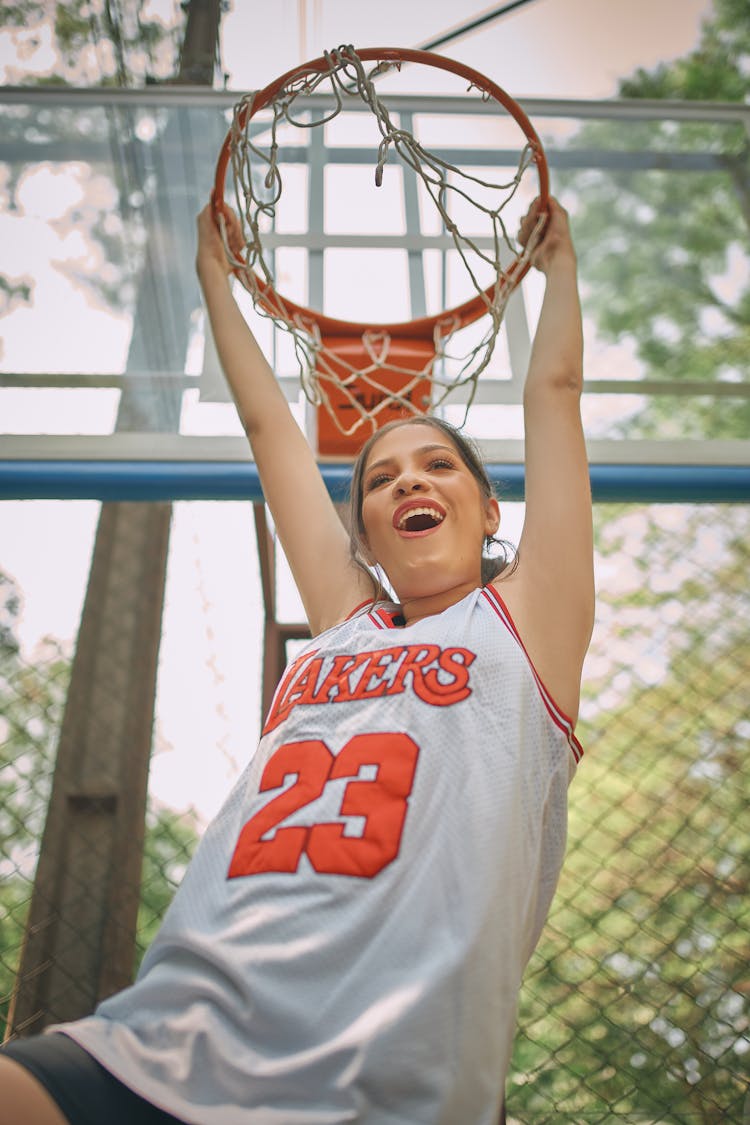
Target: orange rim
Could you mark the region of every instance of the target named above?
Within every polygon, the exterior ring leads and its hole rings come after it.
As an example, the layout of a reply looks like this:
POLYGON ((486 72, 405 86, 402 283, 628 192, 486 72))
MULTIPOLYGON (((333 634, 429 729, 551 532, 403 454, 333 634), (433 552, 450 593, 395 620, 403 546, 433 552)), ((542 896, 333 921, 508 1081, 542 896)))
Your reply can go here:
MULTIPOLYGON (((451 72, 465 79, 473 86, 490 96, 512 116, 524 133, 531 148, 539 182, 540 211, 547 212, 549 199, 549 174, 542 144, 530 120, 515 100, 499 86, 473 68, 435 53, 416 49, 388 48, 368 48, 356 52, 361 61, 399 61, 420 63, 451 72)), ((490 285, 483 293, 451 309, 435 315, 398 323, 362 323, 336 319, 295 303, 278 294, 289 314, 316 323, 323 336, 354 336, 373 331, 385 332, 394 337, 409 338, 433 338, 437 325, 444 321, 453 330, 466 326, 487 313, 487 302, 492 302, 494 285, 490 285)), ((251 113, 245 105, 240 113, 239 126, 243 129, 249 120, 270 103, 288 82, 305 74, 326 73, 330 68, 327 59, 322 56, 286 72, 256 94, 251 113)), ((231 154, 231 130, 225 139, 218 159, 211 201, 215 218, 224 210, 224 196, 226 176, 231 154)), ((522 263, 519 256, 504 273, 514 286, 522 280, 529 268, 529 262, 522 263)), ((255 274, 260 293, 276 291, 255 274)))

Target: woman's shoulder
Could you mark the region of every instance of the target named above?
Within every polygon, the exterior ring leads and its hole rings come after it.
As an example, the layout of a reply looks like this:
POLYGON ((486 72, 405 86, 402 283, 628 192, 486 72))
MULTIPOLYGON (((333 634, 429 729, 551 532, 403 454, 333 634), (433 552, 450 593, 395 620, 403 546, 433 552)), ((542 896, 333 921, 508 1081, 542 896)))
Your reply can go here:
POLYGON ((533 572, 520 563, 514 572, 506 577, 499 576, 489 585, 505 606, 517 634, 536 672, 550 694, 565 714, 574 722, 579 708, 582 666, 591 633, 587 615, 582 612, 580 628, 570 614, 570 605, 563 605, 560 614, 554 611, 561 594, 554 592, 554 576, 550 577, 550 590, 540 591, 533 572))

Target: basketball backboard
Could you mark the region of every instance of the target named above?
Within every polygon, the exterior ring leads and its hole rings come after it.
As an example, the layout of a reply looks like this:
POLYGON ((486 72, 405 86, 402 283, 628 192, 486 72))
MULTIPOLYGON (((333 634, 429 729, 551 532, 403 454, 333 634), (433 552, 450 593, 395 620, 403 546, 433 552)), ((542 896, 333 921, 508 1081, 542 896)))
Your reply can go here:
MULTIPOLYGON (((96 465, 139 495, 149 495, 149 466, 160 464, 179 494, 242 494, 252 489, 245 438, 219 383, 204 378, 204 323, 193 266, 195 214, 209 197, 215 162, 236 95, 172 88, 139 91, 6 88, 0 92, 4 139, 0 144, 6 196, 14 203, 3 216, 4 340, 0 372, 0 441, 5 495, 21 494, 57 466, 80 482, 59 487, 95 488, 96 465)), ((690 276, 733 297, 748 283, 747 242, 730 239, 724 260, 701 257, 674 212, 666 223, 658 202, 684 200, 693 191, 715 196, 725 224, 743 229, 741 202, 734 186, 738 140, 748 127, 743 105, 526 99, 522 104, 543 140, 554 190, 570 212, 579 247, 587 354, 584 417, 594 471, 598 465, 744 466, 749 451, 736 426, 750 395, 746 371, 723 360, 708 368, 705 349, 726 330, 707 305, 700 314, 701 360, 692 370, 657 370, 633 329, 615 339, 598 296, 605 290, 627 296, 671 276, 690 276)), ((392 319, 414 316, 461 297, 459 273, 440 223, 394 167, 374 200, 369 140, 362 116, 286 142, 281 159, 287 202, 269 239, 286 294, 338 316, 392 319)), ((482 377, 466 423, 492 463, 512 468, 522 461, 521 386, 542 292, 542 279, 532 272, 512 299, 494 360, 482 377)), ((439 151, 477 171, 496 166, 504 140, 491 106, 477 99, 468 115, 455 93, 393 96, 392 107, 439 151)), ((257 320, 248 302, 245 308, 303 426, 306 414, 293 352, 282 333, 257 320)), ((667 343, 681 325, 664 314, 653 328, 667 343)), ((460 421, 464 409, 459 396, 445 416, 460 421)))

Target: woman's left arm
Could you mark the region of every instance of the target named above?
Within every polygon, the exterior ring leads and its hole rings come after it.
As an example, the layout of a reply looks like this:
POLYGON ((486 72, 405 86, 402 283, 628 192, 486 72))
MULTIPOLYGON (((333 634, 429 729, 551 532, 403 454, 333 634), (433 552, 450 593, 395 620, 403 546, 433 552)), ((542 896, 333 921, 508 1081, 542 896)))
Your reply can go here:
MULTIPOLYGON (((583 377, 583 348, 581 314, 577 282, 577 262, 565 210, 551 199, 547 228, 531 262, 546 275, 545 294, 531 353, 524 393, 526 517, 518 551, 519 563, 516 574, 507 581, 513 585, 512 600, 517 623, 540 676, 559 705, 574 721, 578 710, 581 670, 593 627, 594 601, 592 510, 588 466, 580 412, 583 377)), ((520 241, 525 242, 535 224, 538 204, 534 205, 521 226, 520 241)))

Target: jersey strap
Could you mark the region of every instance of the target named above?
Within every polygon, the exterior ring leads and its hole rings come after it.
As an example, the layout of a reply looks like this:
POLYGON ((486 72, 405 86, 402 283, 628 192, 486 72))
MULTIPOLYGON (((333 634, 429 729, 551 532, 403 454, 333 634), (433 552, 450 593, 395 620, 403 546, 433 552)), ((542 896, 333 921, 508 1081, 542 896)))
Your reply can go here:
POLYGON ((482 595, 498 617, 517 642, 524 654, 531 670, 540 693, 543 702, 550 716, 555 724, 564 734, 577 764, 583 756, 583 748, 575 735, 572 721, 557 705, 540 678, 523 643, 521 637, 505 604, 494 586, 488 585, 482 589, 482 595))
POLYGON ((350 611, 344 619, 346 621, 350 621, 360 614, 368 607, 373 606, 375 603, 373 598, 369 598, 360 603, 350 611))
POLYGON ((368 615, 371 622, 379 629, 393 629, 402 628, 405 624, 403 616, 398 610, 390 610, 382 605, 376 605, 368 615))

